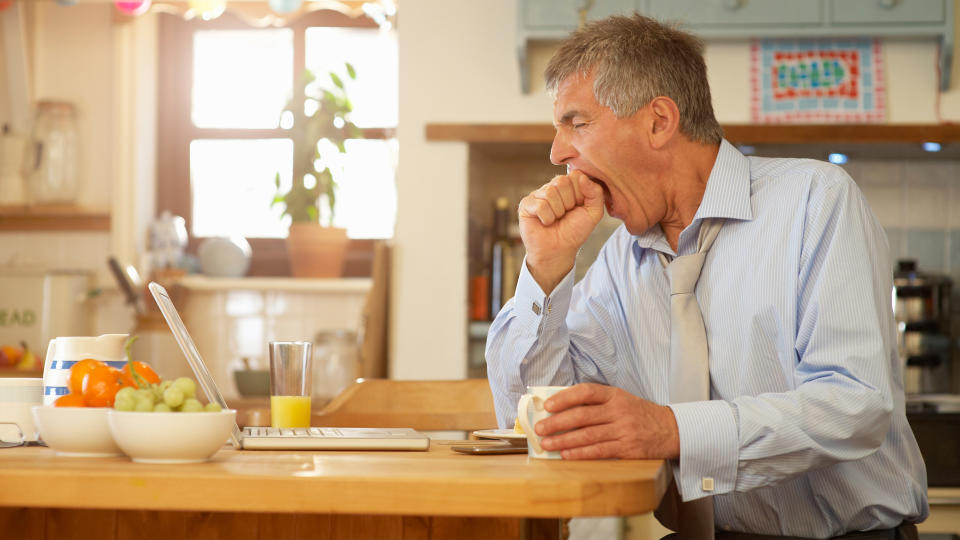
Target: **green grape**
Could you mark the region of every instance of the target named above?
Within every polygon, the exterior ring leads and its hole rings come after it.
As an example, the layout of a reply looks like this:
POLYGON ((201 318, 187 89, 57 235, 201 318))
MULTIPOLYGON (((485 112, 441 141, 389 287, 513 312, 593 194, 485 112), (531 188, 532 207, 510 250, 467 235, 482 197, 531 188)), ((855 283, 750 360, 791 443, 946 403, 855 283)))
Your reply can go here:
POLYGON ((137 389, 134 397, 135 403, 134 409, 137 411, 152 411, 155 403, 153 392, 149 389, 137 389))
POLYGON ((149 388, 153 396, 154 403, 163 402, 163 391, 159 384, 151 384, 149 388))
POLYGON ((152 411, 154 406, 152 400, 140 400, 136 401, 134 409, 135 411, 144 412, 148 412, 152 411))
POLYGON ((219 404, 214 402, 209 402, 203 409, 207 412, 218 412, 222 410, 222 408, 219 404))
POLYGON ((154 412, 171 412, 172 410, 171 408, 164 403, 159 403, 154 406, 153 411, 154 412))
POLYGON ((117 396, 115 397, 114 408, 115 410, 124 411, 133 411, 136 405, 136 401, 132 394, 122 395, 118 392, 117 396))
POLYGON ((161 391, 164 391, 173 384, 173 381, 168 380, 164 380, 159 383, 159 387, 161 391))
POLYGON ((184 401, 180 409, 183 412, 200 412, 204 410, 203 405, 199 401, 194 398, 189 398, 184 401))
POLYGON ((173 385, 181 390, 185 398, 196 398, 196 384, 193 379, 186 377, 178 377, 173 383, 173 385))
POLYGON ((124 399, 135 400, 136 393, 136 389, 133 387, 124 387, 119 390, 116 394, 115 399, 124 399))
POLYGON ((163 401, 168 407, 173 408, 181 406, 184 401, 184 393, 176 386, 169 386, 163 393, 163 401))

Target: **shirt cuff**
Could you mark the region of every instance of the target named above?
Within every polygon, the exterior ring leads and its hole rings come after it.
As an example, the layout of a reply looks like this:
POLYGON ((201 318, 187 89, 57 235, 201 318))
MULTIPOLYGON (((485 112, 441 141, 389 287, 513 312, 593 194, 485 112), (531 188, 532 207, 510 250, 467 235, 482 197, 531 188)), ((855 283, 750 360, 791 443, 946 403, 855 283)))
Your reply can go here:
POLYGON ((683 500, 687 501, 709 496, 732 492, 736 482, 739 444, 737 423, 732 408, 725 400, 675 403, 668 405, 673 411, 679 429, 680 451, 679 467, 674 467, 674 476, 683 500))
POLYGON ((524 258, 514 297, 513 312, 519 323, 526 329, 530 329, 536 334, 538 329, 545 323, 548 328, 564 321, 571 301, 575 269, 571 269, 554 289, 548 297, 529 272, 524 258))

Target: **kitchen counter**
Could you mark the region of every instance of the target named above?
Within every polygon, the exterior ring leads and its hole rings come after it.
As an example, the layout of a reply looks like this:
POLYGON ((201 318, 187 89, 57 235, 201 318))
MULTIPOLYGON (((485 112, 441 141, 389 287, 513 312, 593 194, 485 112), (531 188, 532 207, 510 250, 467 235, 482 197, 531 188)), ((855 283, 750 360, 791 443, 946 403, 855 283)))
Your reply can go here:
POLYGON ((669 482, 662 460, 629 460, 577 462, 528 459, 527 455, 473 456, 453 452, 449 447, 464 441, 434 441, 427 452, 384 452, 238 451, 225 446, 208 463, 173 465, 137 464, 125 458, 75 458, 56 456, 51 449, 36 447, 0 449, 0 529, 13 538, 128 538, 133 530, 138 540, 191 537, 230 538, 394 537, 431 538, 455 531, 458 538, 555 537, 557 518, 579 516, 632 515, 653 511, 669 482), (198 525, 212 534, 194 534, 198 525))

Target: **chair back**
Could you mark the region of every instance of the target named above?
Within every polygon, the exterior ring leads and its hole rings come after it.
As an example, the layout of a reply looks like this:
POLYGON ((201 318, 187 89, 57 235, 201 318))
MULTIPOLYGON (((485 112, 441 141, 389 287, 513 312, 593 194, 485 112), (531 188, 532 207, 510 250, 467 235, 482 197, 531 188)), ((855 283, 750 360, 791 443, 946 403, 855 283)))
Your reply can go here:
POLYGON ((337 396, 321 411, 313 416, 312 425, 328 427, 406 427, 426 431, 468 431, 493 428, 497 426, 492 394, 487 380, 478 378, 465 380, 419 381, 380 379, 361 379, 351 385, 337 396))

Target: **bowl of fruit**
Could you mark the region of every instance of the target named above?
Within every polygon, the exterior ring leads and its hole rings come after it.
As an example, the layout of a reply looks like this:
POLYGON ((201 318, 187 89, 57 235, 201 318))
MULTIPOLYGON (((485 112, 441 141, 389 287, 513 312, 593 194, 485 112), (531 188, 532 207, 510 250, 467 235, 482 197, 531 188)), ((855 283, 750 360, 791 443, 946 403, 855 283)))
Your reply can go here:
POLYGON ((143 362, 130 362, 121 369, 117 369, 102 361, 87 358, 76 362, 70 369, 67 385, 68 393, 57 398, 53 405, 37 406, 33 407, 32 413, 41 439, 59 455, 78 457, 102 457, 123 455, 115 443, 107 422, 107 413, 113 405, 114 396, 120 388, 135 384, 134 375, 159 382, 159 377, 143 362))
POLYGON ((236 411, 231 409, 224 410, 216 403, 203 404, 197 399, 195 382, 191 378, 182 377, 172 381, 162 381, 145 388, 124 387, 116 395, 113 409, 108 411, 107 420, 111 434, 122 451, 134 461, 149 463, 182 463, 201 462, 210 459, 227 441, 235 425, 236 411))

